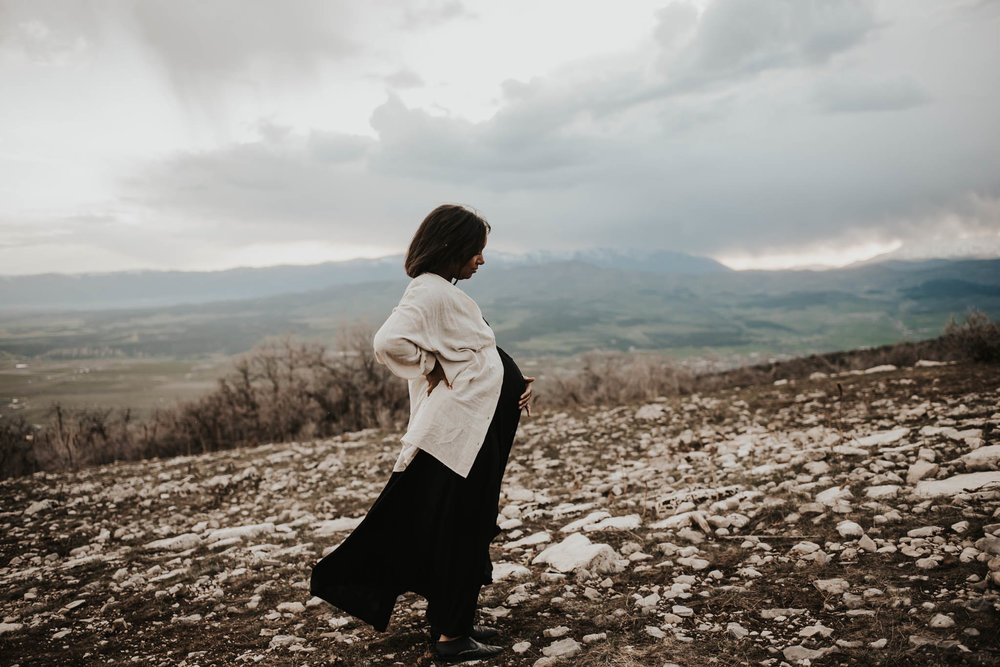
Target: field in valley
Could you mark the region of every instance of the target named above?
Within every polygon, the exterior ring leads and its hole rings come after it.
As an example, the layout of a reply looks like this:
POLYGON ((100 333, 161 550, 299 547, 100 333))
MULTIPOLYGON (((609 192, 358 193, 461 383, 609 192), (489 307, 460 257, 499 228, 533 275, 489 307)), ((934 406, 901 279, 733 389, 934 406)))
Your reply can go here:
POLYGON ((216 357, 197 361, 180 361, 169 359, 124 359, 28 360, 22 361, 0 360, 0 418, 21 415, 33 423, 48 423, 52 406, 57 403, 66 408, 130 409, 137 418, 147 417, 156 408, 169 407, 180 401, 193 399, 211 389, 230 364, 229 359, 216 357))

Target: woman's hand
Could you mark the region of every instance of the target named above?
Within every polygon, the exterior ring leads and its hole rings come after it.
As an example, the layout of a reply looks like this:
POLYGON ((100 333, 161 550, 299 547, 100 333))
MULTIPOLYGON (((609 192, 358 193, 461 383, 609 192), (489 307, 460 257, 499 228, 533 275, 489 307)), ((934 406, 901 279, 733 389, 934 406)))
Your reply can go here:
POLYGON ((435 365, 431 372, 426 375, 429 384, 427 394, 429 395, 439 383, 443 382, 448 389, 452 388, 445 375, 443 368, 438 360, 435 360, 435 365))
POLYGON ((520 396, 518 404, 519 409, 525 409, 528 416, 530 416, 530 405, 529 403, 532 396, 532 389, 531 384, 535 381, 535 377, 525 377, 524 380, 526 384, 526 388, 523 394, 520 396))

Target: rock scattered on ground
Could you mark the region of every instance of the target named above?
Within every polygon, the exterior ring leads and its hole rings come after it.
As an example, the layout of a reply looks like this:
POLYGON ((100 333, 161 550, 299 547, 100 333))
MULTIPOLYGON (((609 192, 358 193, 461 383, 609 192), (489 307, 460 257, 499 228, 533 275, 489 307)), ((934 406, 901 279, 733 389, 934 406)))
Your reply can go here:
MULTIPOLYGON (((481 593, 481 621, 499 627, 505 652, 490 665, 705 664, 738 656, 749 664, 991 663, 1000 629, 1000 441, 1000 368, 962 365, 925 366, 826 376, 609 408, 544 410, 524 421, 508 467, 493 554, 494 582, 481 593)), ((370 430, 332 438, 33 476, 0 483, 0 582, 4 598, 0 645, 5 664, 339 664, 432 665, 423 599, 411 593, 400 598, 388 632, 382 635, 309 594, 309 567, 347 536, 381 490, 398 452, 398 432, 370 430)))

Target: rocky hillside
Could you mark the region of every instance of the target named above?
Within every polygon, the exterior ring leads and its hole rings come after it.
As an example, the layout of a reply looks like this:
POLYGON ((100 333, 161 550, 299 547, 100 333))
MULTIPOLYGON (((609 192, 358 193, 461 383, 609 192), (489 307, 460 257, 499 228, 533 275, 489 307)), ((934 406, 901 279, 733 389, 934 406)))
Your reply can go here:
MULTIPOLYGON (((543 414, 524 420, 508 472, 500 520, 503 533, 494 546, 495 583, 482 592, 482 616, 502 629, 505 653, 489 665, 996 664, 1000 659, 1000 367, 922 365, 697 395, 641 405, 543 414)), ((0 484, 0 594, 3 598, 0 650, 3 664, 287 665, 428 665, 433 663, 418 596, 401 597, 388 634, 378 634, 308 594, 309 567, 344 538, 382 488, 396 454, 398 433, 366 431, 339 438, 13 479, 0 484)))

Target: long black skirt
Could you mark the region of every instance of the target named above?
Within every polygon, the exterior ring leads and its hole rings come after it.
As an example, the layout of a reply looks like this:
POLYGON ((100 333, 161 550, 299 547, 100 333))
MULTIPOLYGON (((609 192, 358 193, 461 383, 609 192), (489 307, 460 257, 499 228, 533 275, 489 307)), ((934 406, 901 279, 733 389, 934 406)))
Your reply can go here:
POLYGON ((519 420, 518 399, 525 387, 522 375, 511 358, 500 350, 505 371, 500 399, 483 444, 466 479, 421 450, 403 472, 394 472, 362 522, 337 549, 324 558, 312 570, 311 593, 382 631, 386 630, 397 597, 408 591, 422 595, 428 600, 427 617, 435 631, 451 636, 466 636, 472 628, 480 587, 493 581, 489 544, 499 532, 496 523, 501 482, 519 420))

